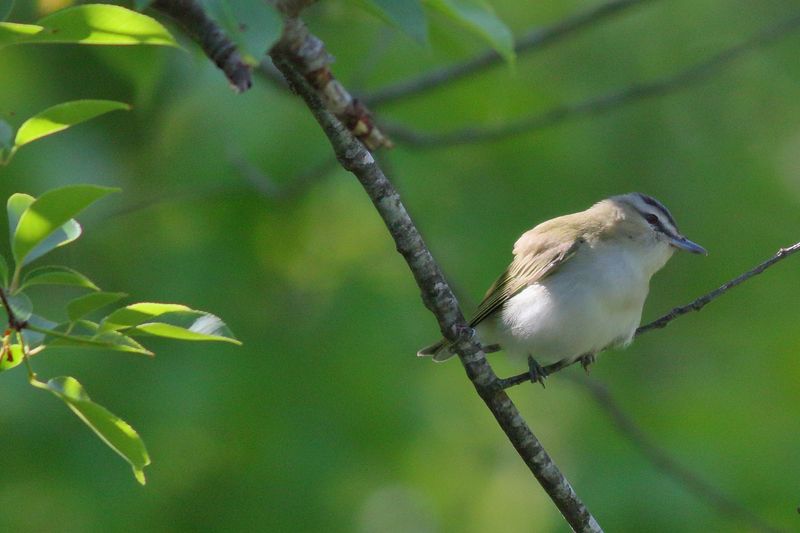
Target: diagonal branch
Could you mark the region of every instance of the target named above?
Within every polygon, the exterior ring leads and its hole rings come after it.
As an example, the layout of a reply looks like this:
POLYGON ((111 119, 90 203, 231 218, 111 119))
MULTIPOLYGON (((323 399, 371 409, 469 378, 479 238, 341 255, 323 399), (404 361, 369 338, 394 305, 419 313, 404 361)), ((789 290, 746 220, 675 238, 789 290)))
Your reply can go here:
MULTIPOLYGON (((645 325, 638 328, 635 335, 638 336, 649 331, 666 327, 671 321, 687 313, 700 310, 706 305, 742 283, 763 272, 770 267, 800 250, 800 242, 785 248, 779 249, 777 253, 750 270, 731 280, 714 290, 683 306, 677 307, 661 317, 645 325)), ((501 380, 504 389, 530 381, 531 377, 530 373, 526 372, 501 380)), ((577 362, 577 360, 568 363, 560 362, 549 365, 544 368, 547 375, 551 375, 577 362)))
POLYGON ((539 114, 497 126, 468 128, 442 133, 426 133, 417 131, 402 125, 384 124, 384 129, 390 133, 396 142, 418 147, 433 148, 499 140, 548 128, 569 120, 600 114, 637 101, 678 91, 708 78, 730 64, 756 49, 770 44, 800 28, 800 13, 796 13, 789 18, 764 28, 753 36, 677 73, 648 82, 638 83, 575 103, 561 105, 539 114))
POLYGON ((720 491, 691 470, 678 462, 641 429, 623 410, 605 386, 595 380, 571 378, 575 382, 585 388, 600 407, 605 410, 619 430, 654 466, 674 479, 689 491, 706 501, 724 515, 733 517, 750 526, 754 530, 772 533, 780 532, 739 503, 720 491))
POLYGON ((519 454, 573 529, 582 532, 598 532, 602 530, 526 423, 514 404, 500 386, 497 376, 489 365, 479 343, 468 327, 454 295, 404 206, 398 193, 368 151, 321 102, 317 93, 295 63, 297 50, 287 50, 282 40, 269 52, 273 61, 292 87, 303 99, 327 136, 341 165, 356 176, 373 202, 421 289, 424 303, 435 315, 444 336, 452 341, 470 380, 519 454))
POLYGON ((218 24, 208 17, 200 3, 196 0, 153 0, 151 7, 170 16, 179 23, 191 38, 199 44, 205 53, 225 74, 235 92, 243 92, 250 88, 252 84, 250 68, 243 60, 235 45, 218 24))
MULTIPOLYGON (((502 58, 495 50, 489 50, 476 57, 463 62, 423 74, 415 78, 403 81, 397 83, 364 95, 362 99, 373 107, 413 96, 484 70, 502 62, 502 58)), ((605 3, 593 6, 553 24, 532 30, 514 41, 514 50, 518 54, 539 50, 622 11, 650 0, 612 0, 605 3)))

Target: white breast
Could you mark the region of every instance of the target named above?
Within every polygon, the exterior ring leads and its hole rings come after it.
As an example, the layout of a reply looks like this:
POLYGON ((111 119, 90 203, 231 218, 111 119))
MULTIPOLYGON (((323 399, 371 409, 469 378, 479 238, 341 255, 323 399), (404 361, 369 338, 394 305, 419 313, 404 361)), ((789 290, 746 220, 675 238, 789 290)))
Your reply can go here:
POLYGON ((540 282, 534 283, 510 299, 494 317, 479 326, 479 336, 488 343, 498 343, 507 351, 525 356, 530 354, 541 364, 545 365, 564 359, 572 361, 587 353, 597 353, 610 346, 629 343, 640 323, 643 305, 648 292, 650 276, 661 268, 673 252, 667 245, 647 249, 651 251, 646 258, 641 255, 642 247, 626 245, 616 246, 600 243, 580 250, 557 271, 540 282))

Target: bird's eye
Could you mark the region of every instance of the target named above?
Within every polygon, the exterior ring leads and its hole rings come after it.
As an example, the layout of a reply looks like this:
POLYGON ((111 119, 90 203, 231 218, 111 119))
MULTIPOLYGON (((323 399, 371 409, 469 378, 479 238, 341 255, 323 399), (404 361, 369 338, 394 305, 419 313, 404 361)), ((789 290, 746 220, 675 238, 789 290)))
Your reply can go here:
POLYGON ((645 218, 647 222, 653 225, 654 225, 658 224, 659 220, 657 216, 653 214, 648 214, 643 218, 645 218))

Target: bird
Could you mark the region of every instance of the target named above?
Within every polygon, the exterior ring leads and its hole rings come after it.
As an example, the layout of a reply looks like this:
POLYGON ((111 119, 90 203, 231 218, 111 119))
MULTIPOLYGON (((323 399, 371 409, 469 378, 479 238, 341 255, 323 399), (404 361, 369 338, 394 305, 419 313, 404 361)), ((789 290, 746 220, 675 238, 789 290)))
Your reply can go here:
MULTIPOLYGON (((488 352, 502 351, 528 358, 530 380, 544 384, 548 365, 566 366, 579 360, 587 371, 599 353, 607 349, 629 346, 639 326, 652 275, 661 269, 677 250, 707 255, 706 249, 683 236, 670 212, 661 202, 645 194, 634 192, 605 198, 583 211, 554 218, 541 223, 523 234, 514 245, 512 262, 488 290, 469 323, 488 352)), ((443 339, 418 351, 419 357, 431 357, 438 362, 445 361, 454 355, 451 344, 443 339)))

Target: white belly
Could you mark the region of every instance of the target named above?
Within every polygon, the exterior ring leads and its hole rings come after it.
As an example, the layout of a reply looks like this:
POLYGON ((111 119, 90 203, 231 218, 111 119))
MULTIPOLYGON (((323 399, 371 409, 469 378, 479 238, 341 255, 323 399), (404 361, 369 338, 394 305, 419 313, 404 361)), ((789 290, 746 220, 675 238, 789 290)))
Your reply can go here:
POLYGON ((555 273, 528 287, 510 299, 498 313, 477 327, 480 337, 488 343, 498 343, 508 352, 525 356, 530 354, 541 364, 546 365, 561 360, 573 361, 583 355, 597 353, 610 346, 629 343, 640 323, 643 305, 648 291, 650 274, 642 272, 635 257, 620 252, 600 254, 590 249, 586 254, 569 261, 555 273), (588 277, 586 272, 597 273, 588 277))

